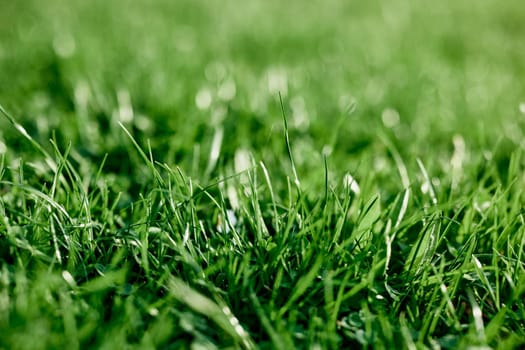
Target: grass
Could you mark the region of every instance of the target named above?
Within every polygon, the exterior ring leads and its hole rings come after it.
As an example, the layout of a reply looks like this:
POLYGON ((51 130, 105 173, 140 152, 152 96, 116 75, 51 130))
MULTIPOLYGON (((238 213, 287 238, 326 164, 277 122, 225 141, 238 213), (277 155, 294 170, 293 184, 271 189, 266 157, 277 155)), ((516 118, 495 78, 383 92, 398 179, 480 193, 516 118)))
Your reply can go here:
POLYGON ((525 62, 523 18, 520 1, 482 1, 473 6, 465 1, 446 1, 432 5, 409 1, 353 3, 333 0, 308 2, 222 2, 186 1, 130 2, 123 0, 90 2, 51 0, 44 7, 37 1, 4 3, 0 20, 0 349, 100 348, 247 348, 304 348, 511 349, 525 346, 525 240, 524 205, 525 62))

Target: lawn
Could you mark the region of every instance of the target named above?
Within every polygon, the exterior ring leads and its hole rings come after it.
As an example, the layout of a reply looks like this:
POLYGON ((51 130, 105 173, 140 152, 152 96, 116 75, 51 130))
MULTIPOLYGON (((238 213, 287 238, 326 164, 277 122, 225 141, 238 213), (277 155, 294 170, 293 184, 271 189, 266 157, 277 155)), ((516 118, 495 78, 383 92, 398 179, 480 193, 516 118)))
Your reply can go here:
POLYGON ((509 349, 525 347, 525 13, 520 0, 448 0, 434 3, 409 0, 218 1, 30 0, 0 3, 0 349, 239 349, 426 349, 509 349))

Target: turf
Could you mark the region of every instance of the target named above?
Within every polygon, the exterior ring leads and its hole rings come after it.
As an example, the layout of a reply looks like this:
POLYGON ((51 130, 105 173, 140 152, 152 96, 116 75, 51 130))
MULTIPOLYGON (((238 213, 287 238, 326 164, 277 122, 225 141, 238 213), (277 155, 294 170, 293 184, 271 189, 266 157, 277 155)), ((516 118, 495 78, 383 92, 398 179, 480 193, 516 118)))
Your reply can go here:
POLYGON ((525 347, 525 226, 523 208, 525 200, 525 81, 524 16, 520 0, 448 1, 430 3, 405 0, 353 2, 335 0, 313 1, 100 1, 25 1, 2 2, 0 19, 0 349, 152 348, 167 349, 262 348, 507 349, 525 347))

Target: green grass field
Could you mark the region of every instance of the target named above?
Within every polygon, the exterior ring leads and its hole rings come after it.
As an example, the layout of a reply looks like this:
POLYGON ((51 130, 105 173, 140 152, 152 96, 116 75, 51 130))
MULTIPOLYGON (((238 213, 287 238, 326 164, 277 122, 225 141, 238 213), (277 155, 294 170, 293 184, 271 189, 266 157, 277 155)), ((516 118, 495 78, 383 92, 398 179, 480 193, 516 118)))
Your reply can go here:
POLYGON ((29 0, 0 2, 0 349, 294 349, 508 349, 525 347, 525 14, 521 0, 419 2, 411 0, 235 1, 101 1, 29 0))

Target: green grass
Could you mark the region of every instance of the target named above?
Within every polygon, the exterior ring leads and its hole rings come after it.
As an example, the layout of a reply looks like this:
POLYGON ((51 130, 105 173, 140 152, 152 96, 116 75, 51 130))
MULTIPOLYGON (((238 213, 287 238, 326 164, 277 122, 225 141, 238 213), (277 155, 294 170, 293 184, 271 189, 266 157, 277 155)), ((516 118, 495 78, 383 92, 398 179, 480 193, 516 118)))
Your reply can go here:
POLYGON ((338 1, 154 1, 46 1, 45 7, 37 0, 5 2, 0 14, 0 349, 151 348, 171 349, 258 348, 512 349, 525 346, 525 174, 525 50, 522 45, 525 19, 520 1, 450 1, 427 3, 406 0, 356 2, 338 1))

